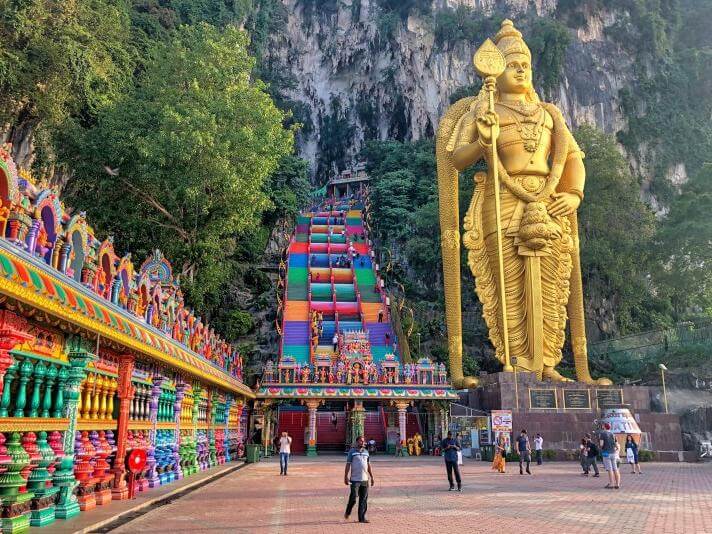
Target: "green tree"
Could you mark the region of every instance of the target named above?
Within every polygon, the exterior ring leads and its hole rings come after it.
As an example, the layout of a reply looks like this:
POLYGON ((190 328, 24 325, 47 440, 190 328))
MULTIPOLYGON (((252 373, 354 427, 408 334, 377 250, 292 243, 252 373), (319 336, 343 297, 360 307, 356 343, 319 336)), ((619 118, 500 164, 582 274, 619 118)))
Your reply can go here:
POLYGON ((250 233, 259 223, 262 211, 271 205, 264 189, 265 181, 292 148, 293 134, 282 127, 283 115, 274 105, 261 82, 250 77, 255 62, 247 52, 248 39, 244 32, 230 25, 222 31, 204 23, 180 27, 168 42, 159 42, 150 50, 145 70, 140 76, 134 89, 99 113, 96 126, 71 138, 64 158, 77 172, 71 184, 70 204, 88 207, 91 221, 106 231, 113 232, 121 246, 140 253, 159 246, 177 267, 191 303, 200 310, 206 294, 216 295, 231 273, 230 257, 240 236, 250 233))
POLYGON ((53 158, 53 134, 71 116, 83 121, 117 99, 131 83, 135 53, 130 41, 130 19, 125 5, 121 2, 109 2, 89 0, 64 1, 60 0, 32 0, 22 1, 0 0, 0 119, 12 125, 9 132, 10 141, 17 143, 33 137, 39 166, 51 165, 53 158))
POLYGON ((600 308, 605 301, 615 315, 617 330, 622 333, 651 328, 667 320, 661 303, 654 296, 648 279, 653 265, 651 253, 655 222, 652 212, 640 199, 640 186, 630 172, 628 165, 618 148, 613 137, 586 125, 575 132, 575 136, 586 155, 584 160, 587 175, 584 200, 579 210, 582 273, 586 298, 592 308, 600 308))
POLYGON ((678 320, 685 319, 690 315, 712 315, 712 217, 712 164, 707 164, 683 186, 680 194, 673 199, 668 215, 664 220, 656 239, 655 247, 657 263, 660 267, 658 279, 660 283, 660 290, 666 294, 670 300, 678 320))

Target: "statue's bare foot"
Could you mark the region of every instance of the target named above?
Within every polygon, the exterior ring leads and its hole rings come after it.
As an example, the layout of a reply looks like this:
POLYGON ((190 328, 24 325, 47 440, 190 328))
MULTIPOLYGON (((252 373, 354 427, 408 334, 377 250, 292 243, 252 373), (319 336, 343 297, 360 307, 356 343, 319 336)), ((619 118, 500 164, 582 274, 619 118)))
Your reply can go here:
POLYGON ((547 380, 554 382, 572 382, 572 380, 563 376, 553 367, 547 367, 545 366, 542 373, 542 379, 547 380))
POLYGON ((479 384, 479 379, 475 377, 469 376, 464 376, 462 379, 453 381, 453 386, 457 389, 468 389, 477 387, 479 384))

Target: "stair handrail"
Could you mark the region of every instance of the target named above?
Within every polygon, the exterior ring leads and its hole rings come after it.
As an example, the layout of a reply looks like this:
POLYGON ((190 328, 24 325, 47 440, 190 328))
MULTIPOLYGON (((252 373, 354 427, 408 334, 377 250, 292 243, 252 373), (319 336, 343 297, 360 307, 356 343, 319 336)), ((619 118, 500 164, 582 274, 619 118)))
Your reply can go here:
POLYGON ((387 451, 388 430, 388 427, 386 413, 384 408, 383 405, 379 405, 379 407, 384 434, 384 445, 387 451))
POLYGON ((297 225, 295 225, 295 229, 292 237, 287 247, 287 258, 285 270, 284 296, 283 301, 282 330, 283 333, 280 340, 279 351, 279 358, 283 357, 284 340, 284 336, 286 324, 286 310, 288 299, 289 273, 289 266, 290 252, 289 252, 292 243, 296 242, 297 225))
POLYGON ((310 363, 313 362, 314 354, 314 348, 312 345, 312 323, 311 319, 312 301, 311 260, 312 255, 311 252, 311 245, 312 243, 311 238, 312 222, 313 218, 309 216, 309 229, 307 247, 307 320, 309 325, 308 329, 309 335, 308 339, 309 355, 309 359, 310 363))

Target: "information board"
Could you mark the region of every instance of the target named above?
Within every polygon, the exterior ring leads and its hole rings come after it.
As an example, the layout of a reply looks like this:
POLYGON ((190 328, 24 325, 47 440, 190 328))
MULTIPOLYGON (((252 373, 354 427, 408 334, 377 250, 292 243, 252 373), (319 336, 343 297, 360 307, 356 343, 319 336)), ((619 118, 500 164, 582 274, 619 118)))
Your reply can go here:
POLYGON ((529 389, 530 405, 530 409, 557 409, 556 393, 555 389, 529 389))
POLYGON ((493 432, 512 432, 512 414, 511 410, 492 410, 491 415, 492 425, 491 423, 491 428, 493 432))
POLYGON ((590 394, 589 389, 563 389, 564 401, 564 409, 591 409, 590 394))
POLYGON ((622 389, 597 389, 596 391, 598 408, 604 408, 610 406, 618 405, 623 403, 623 394, 622 389))

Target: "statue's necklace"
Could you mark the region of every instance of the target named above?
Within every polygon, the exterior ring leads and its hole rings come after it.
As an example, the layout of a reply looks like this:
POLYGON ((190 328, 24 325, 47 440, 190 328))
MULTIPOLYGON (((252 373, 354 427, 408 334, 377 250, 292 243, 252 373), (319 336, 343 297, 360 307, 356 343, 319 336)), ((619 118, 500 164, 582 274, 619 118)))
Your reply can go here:
POLYGON ((545 117, 545 113, 540 103, 525 104, 519 101, 515 106, 508 103, 499 102, 500 105, 512 112, 511 114, 517 126, 517 130, 522 138, 525 150, 531 153, 535 153, 539 146, 541 139, 545 117), (523 120, 520 121, 519 115, 523 116, 523 120), (538 117, 533 117, 538 113, 538 117))

